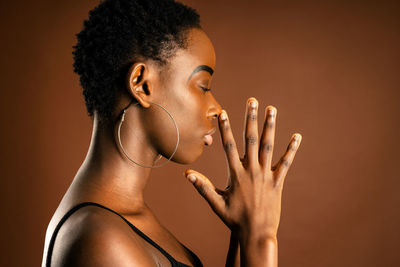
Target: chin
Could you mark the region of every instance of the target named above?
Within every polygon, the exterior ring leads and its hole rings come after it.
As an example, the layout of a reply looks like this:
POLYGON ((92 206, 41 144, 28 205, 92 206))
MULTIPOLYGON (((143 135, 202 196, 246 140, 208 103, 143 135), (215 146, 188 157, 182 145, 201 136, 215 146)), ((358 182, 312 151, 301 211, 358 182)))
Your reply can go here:
POLYGON ((204 150, 205 144, 203 143, 199 146, 191 148, 185 148, 185 151, 180 151, 179 148, 177 152, 171 160, 172 161, 176 163, 182 164, 187 165, 185 164, 190 164, 196 161, 202 154, 204 150))

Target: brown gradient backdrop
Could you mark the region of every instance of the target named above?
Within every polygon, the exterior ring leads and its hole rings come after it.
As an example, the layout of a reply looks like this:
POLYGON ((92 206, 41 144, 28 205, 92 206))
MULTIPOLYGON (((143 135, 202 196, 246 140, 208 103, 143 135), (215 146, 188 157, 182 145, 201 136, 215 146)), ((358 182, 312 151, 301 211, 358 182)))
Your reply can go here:
MULTIPOLYGON (((217 54, 217 67, 212 87, 214 94, 230 115, 237 139, 241 144, 245 100, 254 95, 263 107, 273 103, 278 109, 275 161, 283 152, 292 133, 299 132, 303 135, 303 142, 286 179, 279 236, 279 266, 329 267, 334 266, 400 266, 399 244, 400 238, 399 192, 400 82, 400 5, 394 1, 214 1, 186 0, 201 13, 202 24, 214 43, 217 54)), ((39 266, 47 223, 85 156, 90 140, 91 122, 86 113, 77 76, 72 71, 72 47, 89 10, 96 5, 97 1, 3 1, 1 5, 1 161, 0 201, 1 209, 1 266, 39 266)), ((216 134, 216 141, 193 166, 182 166, 172 163, 154 172, 146 193, 149 204, 165 225, 183 242, 199 254, 206 266, 223 266, 228 244, 229 232, 181 174, 188 167, 204 172, 219 186, 225 186, 226 168, 220 138, 216 134)))

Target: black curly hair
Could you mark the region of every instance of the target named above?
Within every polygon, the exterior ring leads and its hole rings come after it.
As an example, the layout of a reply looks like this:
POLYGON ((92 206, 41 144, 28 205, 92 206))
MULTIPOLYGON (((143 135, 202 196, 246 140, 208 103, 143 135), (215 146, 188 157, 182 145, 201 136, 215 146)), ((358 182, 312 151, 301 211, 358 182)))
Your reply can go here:
POLYGON ((178 48, 187 48, 187 30, 194 28, 201 28, 199 16, 196 10, 173 0, 105 0, 89 12, 89 18, 85 20, 82 31, 77 34, 77 44, 73 47, 74 65, 74 70, 80 77, 80 83, 82 87, 88 114, 92 117, 95 111, 100 115, 100 120, 109 120, 113 115, 117 91, 124 87, 127 72, 132 63, 140 59, 151 59, 156 61, 160 66, 164 66, 169 58, 174 54, 178 48))

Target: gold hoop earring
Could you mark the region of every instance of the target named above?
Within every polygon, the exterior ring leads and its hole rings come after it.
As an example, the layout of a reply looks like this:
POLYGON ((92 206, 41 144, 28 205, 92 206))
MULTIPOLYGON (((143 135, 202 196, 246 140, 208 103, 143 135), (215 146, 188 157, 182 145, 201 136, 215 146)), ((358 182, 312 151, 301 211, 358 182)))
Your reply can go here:
MULTIPOLYGON (((120 121, 119 120, 118 131, 118 135, 117 133, 118 139, 118 143, 121 150, 126 158, 133 163, 139 166, 146 168, 156 168, 161 167, 168 163, 172 158, 176 152, 178 148, 179 142, 179 130, 176 122, 174 118, 167 109, 162 106, 159 104, 152 102, 149 101, 150 103, 158 106, 165 111, 172 120, 175 127, 176 128, 177 140, 174 150, 170 157, 163 163, 158 165, 148 166, 139 163, 135 161, 131 158, 129 156, 123 147, 120 134, 122 124, 124 121, 126 113, 126 110, 130 107, 133 102, 132 100, 128 106, 123 109, 120 121)), ((160 158, 155 161, 155 163, 156 163, 160 158)), ((138 103, 133 104, 137 106, 138 103)))

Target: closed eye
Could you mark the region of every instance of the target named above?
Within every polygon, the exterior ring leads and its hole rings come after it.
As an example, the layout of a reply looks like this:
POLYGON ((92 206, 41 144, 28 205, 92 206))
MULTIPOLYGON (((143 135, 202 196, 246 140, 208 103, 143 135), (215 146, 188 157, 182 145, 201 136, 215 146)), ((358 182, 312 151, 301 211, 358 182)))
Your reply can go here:
POLYGON ((211 88, 204 87, 200 86, 200 87, 204 92, 208 92, 211 91, 211 88))

